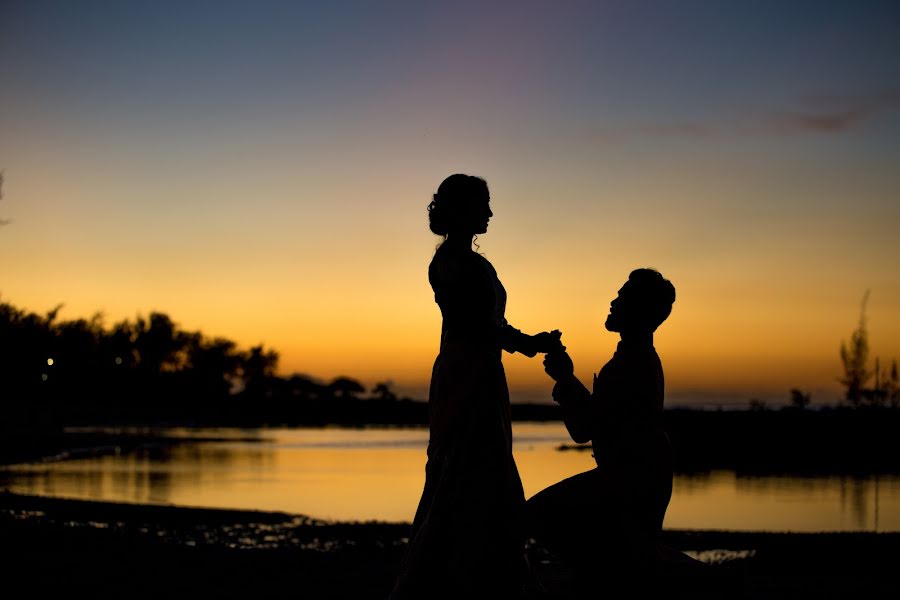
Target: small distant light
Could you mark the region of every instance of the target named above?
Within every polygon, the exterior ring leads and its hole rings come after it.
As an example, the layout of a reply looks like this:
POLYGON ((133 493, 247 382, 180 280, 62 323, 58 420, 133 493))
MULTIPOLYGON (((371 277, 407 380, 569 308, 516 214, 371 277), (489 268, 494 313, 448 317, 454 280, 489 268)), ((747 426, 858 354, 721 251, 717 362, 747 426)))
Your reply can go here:
POLYGON ((48 358, 47 360, 47 364, 48 366, 52 366, 54 364, 54 360, 52 358, 48 358))
POLYGON ((47 381, 48 379, 48 375, 45 373, 41 375, 42 382, 43 381, 47 381))
POLYGON ((115 360, 115 364, 120 365, 124 362, 123 361, 121 357, 116 357, 115 360))

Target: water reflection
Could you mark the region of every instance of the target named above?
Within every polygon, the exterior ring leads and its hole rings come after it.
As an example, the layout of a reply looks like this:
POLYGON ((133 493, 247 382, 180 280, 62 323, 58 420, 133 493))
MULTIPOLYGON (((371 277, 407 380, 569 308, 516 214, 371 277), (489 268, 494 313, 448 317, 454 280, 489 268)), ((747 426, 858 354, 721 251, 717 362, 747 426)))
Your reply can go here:
POLYGON ((702 520, 709 528, 786 531, 895 531, 900 529, 900 476, 847 476, 739 475, 732 471, 715 471, 710 473, 676 476, 673 500, 666 521, 667 527, 692 527, 691 523, 702 520))
MULTIPOLYGON (((144 447, 131 452, 32 465, 17 465, 0 472, 0 485, 14 492, 98 500, 265 510, 304 514, 325 519, 410 521, 422 490, 427 431, 422 429, 324 429, 222 430, 167 430, 164 435, 184 439, 180 444, 144 447)), ((667 528, 796 531, 900 530, 900 477, 798 476, 742 476, 730 471, 676 475, 674 493, 666 520, 667 528)), ((560 424, 516 424, 515 451, 527 497, 565 477, 590 469, 594 463, 588 452, 557 452, 556 447, 569 439, 560 424)))

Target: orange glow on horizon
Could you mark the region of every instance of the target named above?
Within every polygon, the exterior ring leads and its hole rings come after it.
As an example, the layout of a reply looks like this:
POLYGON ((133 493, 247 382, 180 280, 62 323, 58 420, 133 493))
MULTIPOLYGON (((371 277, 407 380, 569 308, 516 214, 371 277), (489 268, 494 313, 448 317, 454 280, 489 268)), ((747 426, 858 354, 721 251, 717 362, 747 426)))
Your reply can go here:
MULTIPOLYGON (((40 172, 16 171, 18 179, 8 178, 3 206, 12 222, 1 230, 0 254, 17 258, 2 263, 2 300, 40 313, 64 302, 61 318, 85 317, 102 310, 108 324, 155 310, 169 314, 181 327, 231 339, 244 348, 261 343, 280 352, 280 373, 301 372, 325 379, 347 374, 369 385, 386 380, 423 398, 439 343, 440 314, 427 281, 427 267, 439 239, 428 232, 424 206, 430 193, 448 169, 488 174, 494 217, 478 245, 495 267, 508 292, 507 319, 528 334, 558 328, 585 381, 611 356, 617 339, 602 328, 609 303, 633 267, 651 266, 673 281, 678 293, 673 313, 655 337, 671 393, 691 391, 784 397, 793 386, 814 392, 814 403, 837 400, 841 367, 837 349, 856 326, 862 293, 872 290, 868 314, 872 358, 880 356, 884 365, 900 354, 900 279, 884 258, 896 255, 896 237, 890 214, 866 213, 848 234, 841 232, 841 214, 822 210, 825 216, 801 234, 747 210, 765 199, 801 195, 820 204, 822 196, 852 197, 850 185, 828 179, 808 188, 790 177, 736 187, 730 177, 752 177, 731 166, 711 162, 709 178, 695 183, 668 167, 659 167, 659 182, 624 171, 597 192, 577 176, 562 182, 532 179, 494 160, 478 165, 435 157, 426 165, 419 156, 409 158, 415 176, 399 178, 392 170, 335 189, 336 165, 328 164, 298 192, 265 180, 259 187, 281 200, 268 204, 271 214, 255 212, 245 199, 260 192, 247 180, 235 188, 190 178, 171 200, 167 183, 117 177, 91 180, 69 164, 59 169, 72 180, 47 181, 40 172), (127 189, 139 206, 117 214, 115 201, 127 189), (181 203, 192 197, 207 199, 190 205, 181 203)), ((538 360, 505 356, 510 388, 548 399, 550 386, 538 360)), ((891 190, 890 180, 866 189, 877 198, 891 190)))

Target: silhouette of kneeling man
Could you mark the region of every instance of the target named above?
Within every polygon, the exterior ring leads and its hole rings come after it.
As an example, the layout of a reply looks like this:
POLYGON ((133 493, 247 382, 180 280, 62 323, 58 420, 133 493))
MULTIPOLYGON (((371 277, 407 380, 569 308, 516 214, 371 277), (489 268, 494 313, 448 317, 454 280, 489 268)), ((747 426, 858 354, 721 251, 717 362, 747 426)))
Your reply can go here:
POLYGON ((552 398, 561 405, 566 428, 577 443, 592 441, 597 468, 557 483, 534 496, 527 503, 531 535, 574 568, 578 585, 588 590, 643 587, 656 564, 657 542, 672 489, 672 463, 670 442, 663 428, 664 377, 661 363, 653 345, 653 333, 670 314, 675 297, 674 286, 653 269, 635 269, 612 302, 604 327, 622 337, 615 354, 594 378, 592 394, 574 375, 573 361, 565 351, 547 354, 544 363, 546 372, 556 381, 552 398))

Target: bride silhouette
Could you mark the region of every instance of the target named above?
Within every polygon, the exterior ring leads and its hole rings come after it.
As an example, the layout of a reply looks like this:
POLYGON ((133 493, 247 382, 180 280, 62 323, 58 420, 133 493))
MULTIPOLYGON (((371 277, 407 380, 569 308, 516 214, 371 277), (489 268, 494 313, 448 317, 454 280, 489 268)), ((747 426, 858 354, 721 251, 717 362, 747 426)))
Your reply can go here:
POLYGON ((501 357, 501 350, 533 356, 562 348, 558 331, 527 335, 508 324, 505 318, 506 292, 489 260, 472 250, 473 236, 486 233, 491 213, 487 183, 479 177, 457 174, 444 179, 428 208, 431 232, 444 237, 429 267, 429 279, 443 317, 440 351, 433 368, 429 398, 430 428, 425 485, 414 520, 408 550, 391 598, 459 598, 471 593, 477 597, 522 598, 529 573, 524 553, 525 502, 522 485, 512 453, 512 443, 509 394, 501 357))

